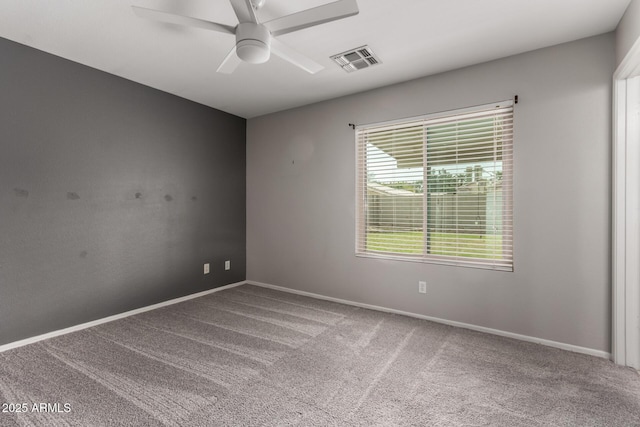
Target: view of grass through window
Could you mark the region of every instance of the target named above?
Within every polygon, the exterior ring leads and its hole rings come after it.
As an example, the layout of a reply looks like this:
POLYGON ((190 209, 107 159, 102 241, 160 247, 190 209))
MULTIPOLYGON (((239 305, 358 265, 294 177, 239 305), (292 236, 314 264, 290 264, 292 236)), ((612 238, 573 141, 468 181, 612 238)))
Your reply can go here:
MULTIPOLYGON (((431 236, 429 253, 436 255, 454 255, 481 258, 489 258, 502 255, 502 240, 501 236, 481 234, 434 233, 431 236)), ((423 231, 405 232, 390 231, 392 232, 368 232, 367 249, 374 251, 408 254, 422 254, 424 250, 424 235, 423 231)))

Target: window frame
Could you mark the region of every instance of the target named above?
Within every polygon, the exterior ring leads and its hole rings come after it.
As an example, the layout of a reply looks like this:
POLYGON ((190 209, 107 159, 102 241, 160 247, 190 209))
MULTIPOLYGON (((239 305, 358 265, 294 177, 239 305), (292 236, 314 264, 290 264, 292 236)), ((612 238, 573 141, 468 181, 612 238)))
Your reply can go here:
MULTIPOLYGON (((515 104, 512 99, 493 103, 444 111, 423 115, 355 126, 356 198, 355 206, 356 210, 355 255, 359 257, 425 263, 511 272, 514 272, 514 248, 513 189, 514 175, 513 170, 515 115, 515 104), (510 258, 507 262, 492 258, 483 258, 455 255, 427 254, 427 238, 423 237, 423 253, 417 254, 366 250, 368 205, 367 207, 367 187, 366 142, 361 142, 366 146, 361 148, 360 132, 375 128, 393 127, 415 123, 439 120, 476 113, 491 111, 497 109, 511 109, 512 118, 510 126, 511 134, 506 151, 504 145, 501 149, 503 185, 502 194, 502 219, 506 222, 500 235, 502 239, 503 253, 510 253, 510 258), (361 154, 362 149, 365 154, 361 154)), ((422 144, 423 166, 423 191, 422 195, 423 215, 423 230, 427 230, 428 218, 427 178, 428 174, 427 153, 427 142, 426 133, 422 144)), ((424 125, 426 130, 428 126, 424 125)), ((456 233, 460 234, 458 229, 456 233)))

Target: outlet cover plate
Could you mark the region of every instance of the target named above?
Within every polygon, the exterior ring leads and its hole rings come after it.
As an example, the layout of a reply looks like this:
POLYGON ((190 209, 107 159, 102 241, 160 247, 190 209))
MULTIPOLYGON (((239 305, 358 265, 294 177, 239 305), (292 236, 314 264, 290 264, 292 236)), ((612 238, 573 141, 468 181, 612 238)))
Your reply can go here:
POLYGON ((426 292, 426 281, 420 281, 418 282, 419 286, 419 293, 421 293, 425 294, 426 292))

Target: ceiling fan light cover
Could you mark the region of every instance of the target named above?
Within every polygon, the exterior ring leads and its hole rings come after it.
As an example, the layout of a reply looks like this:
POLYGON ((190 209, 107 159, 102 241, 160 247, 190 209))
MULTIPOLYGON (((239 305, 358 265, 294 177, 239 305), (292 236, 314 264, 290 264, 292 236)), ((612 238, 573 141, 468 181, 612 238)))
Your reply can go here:
POLYGON ((258 64, 266 62, 270 57, 270 43, 271 37, 269 31, 262 25, 249 22, 239 24, 236 29, 236 52, 238 57, 247 63, 258 64))
POLYGON ((253 40, 249 39, 239 41, 236 46, 236 52, 239 58, 248 63, 255 64, 260 64, 266 62, 270 57, 270 49, 266 44, 258 40, 253 40))

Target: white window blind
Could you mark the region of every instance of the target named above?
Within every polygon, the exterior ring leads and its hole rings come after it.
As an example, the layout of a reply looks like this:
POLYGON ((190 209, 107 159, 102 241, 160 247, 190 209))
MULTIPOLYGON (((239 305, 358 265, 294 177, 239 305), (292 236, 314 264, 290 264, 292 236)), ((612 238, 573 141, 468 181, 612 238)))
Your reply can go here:
POLYGON ((513 102, 507 101, 499 103, 391 122, 356 127, 357 178, 356 255, 391 258, 509 271, 513 271, 513 212, 512 205, 513 161, 513 102))

